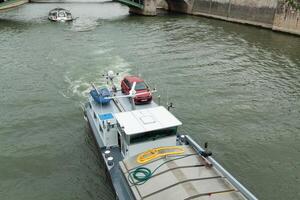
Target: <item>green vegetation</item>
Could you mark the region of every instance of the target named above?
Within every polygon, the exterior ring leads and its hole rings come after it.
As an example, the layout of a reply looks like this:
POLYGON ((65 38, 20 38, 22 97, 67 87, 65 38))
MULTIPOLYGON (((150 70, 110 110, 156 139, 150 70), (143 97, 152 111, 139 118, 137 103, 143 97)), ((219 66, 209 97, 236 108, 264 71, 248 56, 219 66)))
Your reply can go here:
POLYGON ((300 2, 296 0, 285 0, 286 3, 290 6, 298 11, 300 11, 300 2))

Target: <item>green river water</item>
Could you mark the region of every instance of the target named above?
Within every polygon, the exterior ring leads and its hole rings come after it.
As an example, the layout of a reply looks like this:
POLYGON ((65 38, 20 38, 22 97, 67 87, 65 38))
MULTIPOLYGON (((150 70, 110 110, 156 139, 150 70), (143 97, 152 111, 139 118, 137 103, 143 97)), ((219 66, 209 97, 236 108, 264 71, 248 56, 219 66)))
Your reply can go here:
POLYGON ((154 17, 128 16, 128 8, 117 3, 108 2, 104 3, 27 4, 15 10, 0 14, 0 170, 0 200, 26 200, 113 199, 114 195, 105 175, 93 138, 83 117, 81 106, 85 101, 90 88, 90 81, 100 85, 104 82, 100 75, 109 70, 126 74, 141 74, 151 86, 157 88, 164 104, 171 100, 175 106, 173 112, 184 124, 182 131, 189 133, 201 144, 208 141, 215 158, 251 191, 260 199, 279 200, 300 200, 300 38, 252 27, 199 17, 167 13, 154 17), (47 20, 47 14, 49 10, 58 6, 70 9, 73 15, 79 18, 72 23, 53 23, 47 20))

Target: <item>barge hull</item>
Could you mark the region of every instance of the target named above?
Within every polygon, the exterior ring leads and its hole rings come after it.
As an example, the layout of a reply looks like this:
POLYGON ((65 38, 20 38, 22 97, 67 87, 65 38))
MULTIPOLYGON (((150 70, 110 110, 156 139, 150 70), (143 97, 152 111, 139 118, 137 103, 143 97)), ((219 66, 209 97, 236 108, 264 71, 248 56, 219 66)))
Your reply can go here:
POLYGON ((91 114, 92 111, 86 110, 87 123, 88 123, 91 130, 97 146, 98 148, 98 152, 102 161, 104 162, 105 166, 105 171, 113 190, 115 191, 115 193, 116 199, 123 200, 134 200, 134 197, 133 197, 129 188, 126 183, 126 181, 120 168, 118 163, 123 159, 120 153, 120 151, 119 147, 110 147, 109 149, 111 153, 111 155, 114 159, 114 164, 111 166, 109 166, 105 157, 104 153, 107 149, 103 144, 98 133, 96 128, 91 121, 93 120, 93 116, 91 114))

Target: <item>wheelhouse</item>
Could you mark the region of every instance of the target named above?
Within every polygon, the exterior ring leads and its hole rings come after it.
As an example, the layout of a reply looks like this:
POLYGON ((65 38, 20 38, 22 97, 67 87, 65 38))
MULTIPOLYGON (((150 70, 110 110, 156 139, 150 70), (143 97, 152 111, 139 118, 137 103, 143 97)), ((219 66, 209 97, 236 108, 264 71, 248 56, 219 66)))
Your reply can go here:
POLYGON ((176 146, 176 139, 177 129, 182 123, 162 106, 157 107, 131 111, 127 112, 117 113, 115 115, 117 123, 118 139, 118 144, 124 157, 129 157, 136 154, 144 151, 148 149, 164 146, 176 146))

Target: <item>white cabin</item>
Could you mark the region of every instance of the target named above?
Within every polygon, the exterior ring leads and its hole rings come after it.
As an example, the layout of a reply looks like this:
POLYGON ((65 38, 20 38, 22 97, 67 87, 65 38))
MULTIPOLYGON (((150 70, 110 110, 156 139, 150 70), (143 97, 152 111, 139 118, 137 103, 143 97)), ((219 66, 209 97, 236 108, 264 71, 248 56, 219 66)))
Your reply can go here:
POLYGON ((118 138, 118 143, 121 148, 121 152, 125 158, 135 155, 146 150, 158 147, 165 146, 175 146, 176 144, 177 127, 183 124, 163 106, 158 106, 156 107, 143 109, 130 111, 126 112, 115 113, 115 117, 117 122, 118 138))

